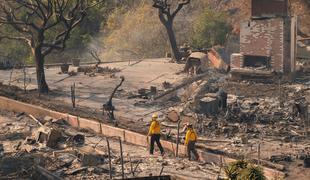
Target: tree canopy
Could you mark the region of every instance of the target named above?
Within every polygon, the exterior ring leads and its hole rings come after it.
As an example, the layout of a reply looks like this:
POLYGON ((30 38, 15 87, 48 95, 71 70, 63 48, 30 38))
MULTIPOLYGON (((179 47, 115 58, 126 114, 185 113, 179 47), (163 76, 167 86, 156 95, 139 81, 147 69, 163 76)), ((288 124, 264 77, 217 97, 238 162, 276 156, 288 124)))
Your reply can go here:
POLYGON ((21 61, 26 57, 33 56, 30 51, 26 50, 22 53, 17 49, 26 49, 28 45, 37 43, 39 40, 37 35, 40 30, 43 32, 44 43, 42 47, 44 50, 44 55, 48 55, 51 50, 66 50, 79 49, 85 48, 91 37, 100 31, 101 25, 105 18, 106 1, 91 8, 85 8, 101 1, 95 0, 81 0, 76 3, 69 0, 62 1, 56 0, 36 1, 26 0, 13 1, 7 0, 0 3, 1 10, 0 11, 0 33, 1 31, 0 40, 5 42, 9 42, 11 48, 6 48, 1 42, 0 47, 7 55, 10 51, 17 55, 11 58, 21 61), (7 40, 21 40, 25 42, 25 44, 19 43, 17 46, 15 42, 7 40))
MULTIPOLYGON (((34 58, 35 66, 36 64, 37 83, 39 92, 45 93, 49 91, 45 78, 44 66, 45 62, 45 57, 56 50, 64 51, 67 42, 74 29, 87 17, 88 10, 98 5, 104 1, 100 0, 79 0, 75 1, 65 0, 19 0, 15 1, 11 0, 7 0, 0 3, 0 23, 2 27, 12 29, 13 33, 7 32, 0 32, 0 39, 14 40, 23 42, 28 45, 34 58)), ((92 27, 91 29, 96 29, 92 27)))
POLYGON ((227 17, 225 13, 214 10, 208 8, 204 10, 204 11, 195 22, 194 25, 194 29, 192 33, 191 44, 193 47, 198 49, 209 48, 215 45, 223 45, 226 41, 227 36, 231 31, 232 30, 231 26, 227 21, 227 17))

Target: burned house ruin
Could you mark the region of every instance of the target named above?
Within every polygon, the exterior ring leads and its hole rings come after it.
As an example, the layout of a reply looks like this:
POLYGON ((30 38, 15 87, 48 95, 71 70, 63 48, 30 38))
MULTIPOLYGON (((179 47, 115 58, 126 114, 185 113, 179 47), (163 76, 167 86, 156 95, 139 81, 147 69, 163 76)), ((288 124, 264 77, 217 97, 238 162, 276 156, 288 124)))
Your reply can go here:
POLYGON ((297 17, 290 16, 288 2, 287 0, 252 0, 251 17, 248 21, 240 23, 240 53, 231 54, 231 72, 232 78, 257 77, 272 77, 276 73, 291 76, 295 71, 296 42, 297 22, 297 17))

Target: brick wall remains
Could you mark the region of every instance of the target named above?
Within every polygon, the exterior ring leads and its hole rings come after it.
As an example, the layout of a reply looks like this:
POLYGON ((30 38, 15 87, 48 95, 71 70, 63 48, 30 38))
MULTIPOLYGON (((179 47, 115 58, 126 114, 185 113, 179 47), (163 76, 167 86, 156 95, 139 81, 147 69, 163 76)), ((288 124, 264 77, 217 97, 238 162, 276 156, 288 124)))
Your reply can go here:
POLYGON ((286 22, 286 18, 273 18, 271 19, 253 20, 246 22, 241 23, 240 42, 240 52, 245 55, 264 56, 271 57, 271 68, 278 72, 283 72, 285 68, 284 69, 284 64, 285 58, 290 58, 284 53, 290 50, 285 48, 289 47, 289 41, 284 37, 286 33, 286 29, 290 29, 290 23, 286 22))
POLYGON ((231 55, 231 62, 230 64, 232 69, 235 68, 241 68, 243 67, 243 63, 244 59, 243 55, 238 53, 235 53, 231 55))

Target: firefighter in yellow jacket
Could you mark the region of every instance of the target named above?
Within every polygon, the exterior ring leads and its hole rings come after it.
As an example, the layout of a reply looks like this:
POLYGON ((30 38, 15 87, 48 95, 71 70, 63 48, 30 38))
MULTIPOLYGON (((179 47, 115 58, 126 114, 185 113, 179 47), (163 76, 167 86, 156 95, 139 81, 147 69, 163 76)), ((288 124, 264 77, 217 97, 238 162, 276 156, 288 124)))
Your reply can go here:
POLYGON ((152 155, 154 151, 154 147, 155 141, 157 145, 160 150, 160 151, 163 156, 164 152, 163 148, 160 142, 160 123, 157 121, 158 117, 158 116, 155 112, 152 116, 152 119, 148 134, 148 136, 151 136, 150 153, 152 155))
POLYGON ((193 153, 195 157, 194 156, 194 160, 198 160, 199 158, 199 156, 196 150, 195 144, 198 138, 197 134, 193 128, 192 124, 188 124, 187 126, 187 130, 185 138, 185 144, 187 147, 187 152, 189 160, 191 160, 191 152, 193 153))

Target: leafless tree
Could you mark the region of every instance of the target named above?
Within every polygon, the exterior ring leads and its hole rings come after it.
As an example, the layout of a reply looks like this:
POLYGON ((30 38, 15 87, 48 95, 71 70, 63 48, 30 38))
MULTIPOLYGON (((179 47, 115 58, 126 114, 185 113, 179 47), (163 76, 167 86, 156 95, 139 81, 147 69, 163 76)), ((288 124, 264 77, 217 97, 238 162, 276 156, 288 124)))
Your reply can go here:
POLYGON ((1 0, 0 5, 0 25, 9 26, 16 31, 15 33, 0 32, 0 40, 5 39, 22 41, 28 44, 31 49, 35 61, 36 67, 38 89, 40 93, 47 93, 49 89, 45 79, 44 64, 44 60, 46 56, 55 50, 64 50, 66 46, 66 41, 68 40, 73 29, 79 25, 87 14, 88 9, 102 2, 104 0, 1 0))
POLYGON ((181 56, 178 48, 176 39, 175 34, 173 28, 173 22, 175 17, 182 8, 186 5, 190 3, 190 0, 179 0, 177 6, 174 11, 171 11, 171 1, 165 0, 153 0, 154 3, 153 6, 154 7, 158 9, 159 18, 162 24, 165 26, 169 39, 173 56, 177 62, 181 60, 181 56))
POLYGON ((89 54, 97 61, 96 66, 99 66, 102 62, 101 58, 100 58, 97 50, 89 50, 89 54))

